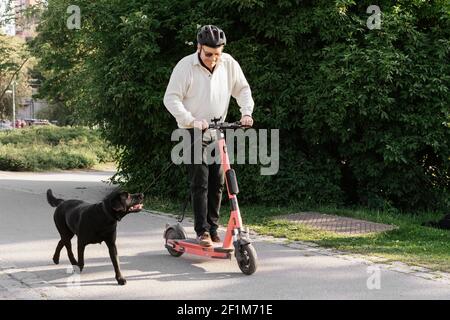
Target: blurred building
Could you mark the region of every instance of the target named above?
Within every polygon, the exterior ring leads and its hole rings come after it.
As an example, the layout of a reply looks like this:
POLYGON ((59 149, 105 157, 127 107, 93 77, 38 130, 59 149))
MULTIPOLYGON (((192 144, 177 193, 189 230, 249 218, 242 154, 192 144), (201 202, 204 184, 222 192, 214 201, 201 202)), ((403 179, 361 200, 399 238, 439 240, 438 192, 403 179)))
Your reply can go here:
MULTIPOLYGON (((32 39, 36 36, 36 28, 39 22, 39 19, 29 14, 31 9, 43 1, 35 0, 0 0, 0 15, 4 18, 5 23, 2 23, 0 30, 3 34, 20 38, 25 41, 32 39)), ((30 97, 19 98, 17 102, 18 106, 16 113, 16 118, 21 119, 36 118, 38 111, 47 106, 47 102, 43 100, 33 99, 30 95, 30 97)), ((32 94, 33 95, 37 93, 40 85, 30 85, 32 94)), ((33 83, 33 78, 29 80, 33 83)))
POLYGON ((28 98, 23 98, 18 101, 20 107, 16 109, 16 118, 19 119, 31 119, 38 118, 38 112, 42 109, 48 106, 48 105, 47 101, 38 99, 34 99, 30 97, 26 97, 28 98))
POLYGON ((0 33, 3 34, 10 36, 14 36, 15 34, 15 26, 14 1, 6 0, 0 0, 0 33))
POLYGON ((36 28, 39 21, 36 17, 31 16, 27 15, 30 9, 37 4, 37 0, 14 0, 15 3, 14 8, 16 21, 15 22, 15 35, 22 38, 26 40, 35 37, 36 33, 36 28))
POLYGON ((11 36, 17 36, 26 40, 32 38, 36 35, 36 28, 39 22, 37 17, 30 15, 30 10, 42 1, 36 0, 0 0, 0 16, 2 17, 1 22, 1 29, 2 33, 11 36))

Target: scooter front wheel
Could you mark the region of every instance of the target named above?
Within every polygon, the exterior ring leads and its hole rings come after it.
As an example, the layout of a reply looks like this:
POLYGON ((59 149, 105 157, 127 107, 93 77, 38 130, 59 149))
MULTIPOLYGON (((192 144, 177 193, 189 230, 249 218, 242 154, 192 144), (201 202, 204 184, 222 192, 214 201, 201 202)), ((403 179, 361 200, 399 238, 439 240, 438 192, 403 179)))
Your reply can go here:
POLYGON ((238 250, 239 251, 235 251, 235 255, 240 269, 244 274, 249 275, 253 274, 256 270, 257 268, 257 256, 256 251, 252 245, 253 244, 245 244, 247 245, 240 246, 238 250))
MULTIPOLYGON (((166 244, 168 239, 185 239, 184 235, 172 228, 168 230, 165 237, 166 237, 166 244)), ((171 255, 175 257, 179 257, 184 253, 175 250, 167 246, 166 248, 170 254, 171 255)))

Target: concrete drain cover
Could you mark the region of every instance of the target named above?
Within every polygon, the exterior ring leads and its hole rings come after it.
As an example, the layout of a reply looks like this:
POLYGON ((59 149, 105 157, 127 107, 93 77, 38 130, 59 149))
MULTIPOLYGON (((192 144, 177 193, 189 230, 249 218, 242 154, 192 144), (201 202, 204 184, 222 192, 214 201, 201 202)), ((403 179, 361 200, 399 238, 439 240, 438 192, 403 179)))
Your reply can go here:
POLYGON ((323 230, 344 234, 363 234, 383 232, 396 229, 396 226, 377 223, 361 220, 351 218, 312 212, 305 212, 303 213, 299 213, 280 216, 279 218, 293 222, 304 224, 308 226, 323 230))

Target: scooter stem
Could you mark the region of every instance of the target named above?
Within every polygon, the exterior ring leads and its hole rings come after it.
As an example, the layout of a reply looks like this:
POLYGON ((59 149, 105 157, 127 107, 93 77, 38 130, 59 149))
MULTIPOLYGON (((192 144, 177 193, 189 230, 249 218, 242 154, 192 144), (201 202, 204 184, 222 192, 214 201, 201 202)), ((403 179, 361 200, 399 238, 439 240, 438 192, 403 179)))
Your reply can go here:
MULTIPOLYGON (((224 239, 223 248, 232 248, 233 244, 233 231, 242 227, 242 220, 239 209, 237 197, 235 194, 231 194, 228 179, 225 179, 227 191, 231 206, 231 211, 226 234, 224 239)), ((221 129, 217 129, 218 146, 221 158, 221 166, 226 177, 228 172, 231 168, 224 135, 221 129)))

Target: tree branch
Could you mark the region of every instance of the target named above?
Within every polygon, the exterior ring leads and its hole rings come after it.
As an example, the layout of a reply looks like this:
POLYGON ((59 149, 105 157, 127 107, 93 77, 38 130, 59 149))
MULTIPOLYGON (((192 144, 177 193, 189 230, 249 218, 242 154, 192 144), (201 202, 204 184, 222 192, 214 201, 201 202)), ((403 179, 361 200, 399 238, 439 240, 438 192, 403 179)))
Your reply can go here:
POLYGON ((1 101, 8 88, 11 84, 13 80, 28 60, 30 58, 26 58, 23 62, 19 69, 15 71, 7 85, 3 91, 0 97, 0 101, 1 101))

